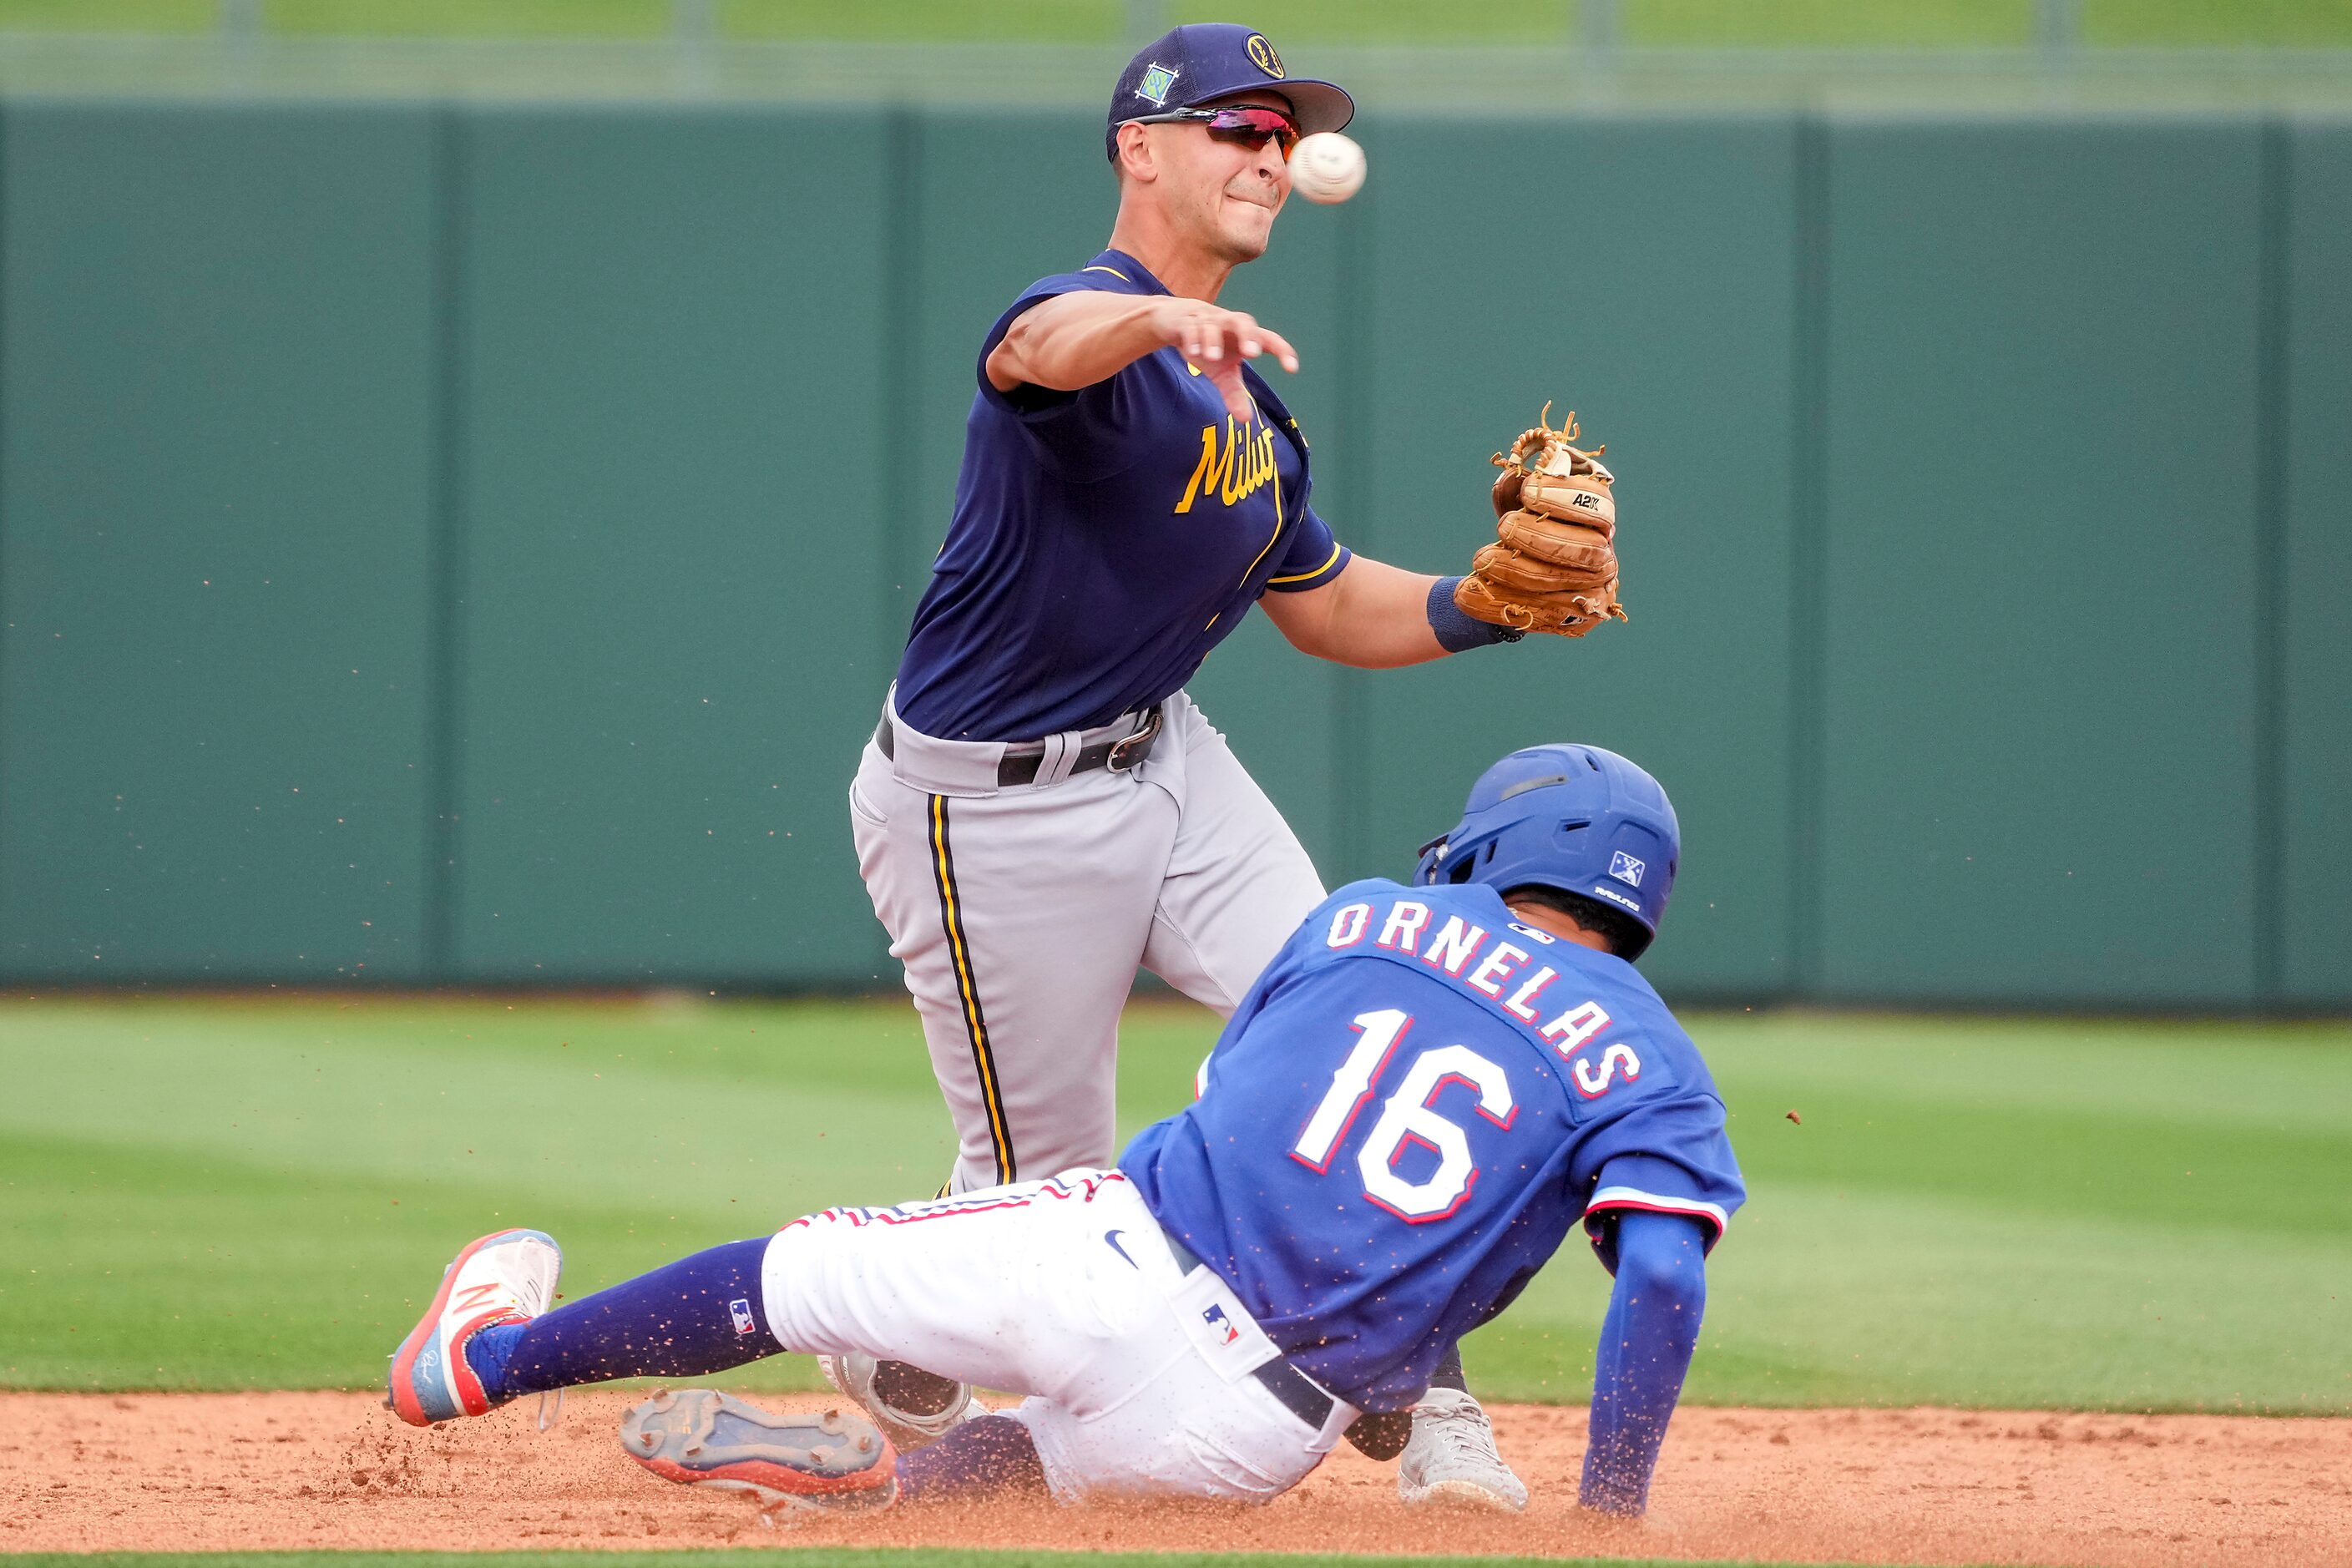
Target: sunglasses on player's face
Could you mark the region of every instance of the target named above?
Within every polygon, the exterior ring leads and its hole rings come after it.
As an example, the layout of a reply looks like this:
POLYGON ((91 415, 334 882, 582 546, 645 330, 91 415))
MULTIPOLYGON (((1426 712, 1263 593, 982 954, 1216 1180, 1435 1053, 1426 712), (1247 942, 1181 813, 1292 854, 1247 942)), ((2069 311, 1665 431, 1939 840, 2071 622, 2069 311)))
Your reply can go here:
POLYGON ((1270 140, 1278 143, 1281 155, 1286 162, 1303 132, 1294 119, 1278 110, 1252 106, 1230 106, 1220 108, 1189 108, 1136 119, 1129 122, 1141 124, 1192 122, 1202 124, 1212 139, 1257 150, 1263 149, 1270 140))

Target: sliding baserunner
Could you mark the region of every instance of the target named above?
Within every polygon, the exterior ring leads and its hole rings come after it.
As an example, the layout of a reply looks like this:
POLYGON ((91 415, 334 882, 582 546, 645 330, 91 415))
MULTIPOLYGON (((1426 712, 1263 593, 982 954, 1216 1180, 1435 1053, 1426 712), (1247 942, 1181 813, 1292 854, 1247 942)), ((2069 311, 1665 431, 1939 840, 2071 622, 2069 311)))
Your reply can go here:
POLYGON ((1580 1219, 1616 1284, 1601 1338, 1582 1501, 1608 1512, 1638 1513, 1701 1326, 1705 1256, 1745 1195, 1718 1098, 1696 1049, 1632 963, 1654 936, 1675 871, 1678 830, 1656 781, 1613 752, 1571 744, 1515 752, 1480 777, 1459 826, 1423 853, 1412 885, 1359 881, 1318 905, 1245 996, 1202 1068, 1200 1099, 1138 1136, 1116 1164, 889 1208, 825 1210, 766 1237, 720 1247, 551 1310, 561 1253, 540 1231, 499 1231, 462 1251, 391 1368, 393 1405, 415 1425, 479 1414, 522 1394, 630 1375, 694 1378, 783 1351, 903 1358, 944 1375, 1029 1396, 903 1457, 864 1415, 776 1415, 707 1390, 656 1395, 624 1421, 624 1447, 642 1465, 674 1480, 751 1489, 768 1500, 863 1508, 989 1489, 1069 1499, 1109 1491, 1269 1499, 1303 1479, 1362 1414, 1411 1411, 1448 1349, 1509 1303, 1580 1219))

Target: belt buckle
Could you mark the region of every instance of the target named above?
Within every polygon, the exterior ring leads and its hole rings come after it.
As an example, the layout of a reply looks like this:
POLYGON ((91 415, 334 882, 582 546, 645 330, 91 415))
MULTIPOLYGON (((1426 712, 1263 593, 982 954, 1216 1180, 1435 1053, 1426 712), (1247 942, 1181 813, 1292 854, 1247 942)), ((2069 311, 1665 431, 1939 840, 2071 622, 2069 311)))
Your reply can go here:
POLYGON ((1144 724, 1134 732, 1113 744, 1106 758, 1105 766, 1113 773, 1126 773, 1139 765, 1161 729, 1163 710, 1156 704, 1148 716, 1144 724))

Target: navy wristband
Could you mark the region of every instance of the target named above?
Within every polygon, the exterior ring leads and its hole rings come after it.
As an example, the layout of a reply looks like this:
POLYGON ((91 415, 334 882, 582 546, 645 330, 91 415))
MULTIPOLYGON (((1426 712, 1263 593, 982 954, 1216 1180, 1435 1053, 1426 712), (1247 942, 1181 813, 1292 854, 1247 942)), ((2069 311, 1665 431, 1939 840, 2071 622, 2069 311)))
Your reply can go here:
POLYGON ((1440 646, 1452 654, 1484 646, 1520 640, 1524 633, 1478 619, 1461 610, 1453 598, 1455 585, 1463 580, 1460 576, 1440 577, 1433 585, 1426 603, 1427 618, 1440 646))

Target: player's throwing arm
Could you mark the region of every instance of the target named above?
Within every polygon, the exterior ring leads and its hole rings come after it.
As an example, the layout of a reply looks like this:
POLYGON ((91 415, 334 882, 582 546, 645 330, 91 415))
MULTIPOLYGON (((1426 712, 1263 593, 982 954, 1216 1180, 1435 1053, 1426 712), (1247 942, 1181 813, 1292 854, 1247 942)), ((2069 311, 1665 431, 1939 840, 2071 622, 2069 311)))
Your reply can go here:
POLYGON ((1108 380, 1145 354, 1168 347, 1177 350, 1217 388, 1234 419, 1246 423, 1256 418, 1258 412, 1240 371, 1245 361, 1272 353, 1288 373, 1300 368, 1297 353, 1286 339, 1261 325, 1250 315, 1191 300, 1165 298, 1134 300, 1085 293, 1061 296, 1038 306, 1016 320, 988 360, 985 373, 992 384, 1007 392, 1024 384, 1071 392, 1108 380))

